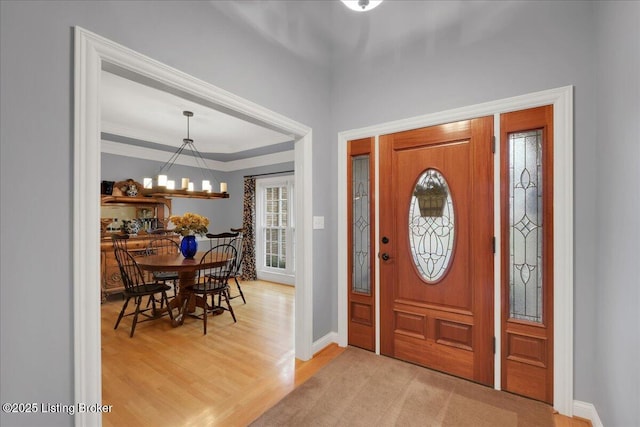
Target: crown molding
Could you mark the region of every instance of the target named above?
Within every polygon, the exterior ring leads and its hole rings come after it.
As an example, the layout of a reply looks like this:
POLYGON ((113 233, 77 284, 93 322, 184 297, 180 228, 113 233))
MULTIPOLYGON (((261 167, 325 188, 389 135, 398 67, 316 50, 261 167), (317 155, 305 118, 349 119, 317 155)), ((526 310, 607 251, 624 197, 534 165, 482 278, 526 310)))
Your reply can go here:
POLYGON ((101 132, 117 135, 124 136, 128 138, 144 141, 152 141, 163 145, 174 146, 178 141, 182 142, 179 138, 173 139, 164 135, 159 132, 154 132, 147 129, 138 129, 128 126, 121 125, 102 119, 101 122, 101 132))
MULTIPOLYGON (((206 167, 213 170, 224 172, 232 172, 240 170, 277 164, 295 161, 294 150, 289 150, 276 153, 232 161, 224 162, 208 159, 204 159, 206 167)), ((166 151, 120 143, 102 139, 100 144, 101 152, 104 153, 129 157, 161 162, 165 163, 172 154, 166 151)), ((175 164, 192 167, 202 167, 196 161, 194 157, 187 155, 181 155, 176 159, 175 164)))
MULTIPOLYGON (((101 119, 101 132, 107 133, 137 140, 157 143, 171 147, 175 147, 173 151, 178 147, 175 145, 181 143, 184 135, 172 137, 157 131, 118 124, 112 122, 107 120, 101 119)), ((200 139, 196 141, 200 152, 206 155, 212 152, 224 154, 234 154, 238 152, 259 149, 266 145, 272 145, 279 144, 291 141, 289 136, 283 135, 278 138, 273 137, 269 138, 259 138, 261 143, 248 146, 244 146, 240 148, 234 142, 230 142, 223 144, 215 143, 215 150, 211 150, 211 145, 200 139)))
POLYGON ((236 160, 227 162, 224 162, 227 168, 226 172, 231 172, 246 169, 272 165, 277 164, 291 162, 295 162, 295 149, 286 151, 249 158, 236 160))

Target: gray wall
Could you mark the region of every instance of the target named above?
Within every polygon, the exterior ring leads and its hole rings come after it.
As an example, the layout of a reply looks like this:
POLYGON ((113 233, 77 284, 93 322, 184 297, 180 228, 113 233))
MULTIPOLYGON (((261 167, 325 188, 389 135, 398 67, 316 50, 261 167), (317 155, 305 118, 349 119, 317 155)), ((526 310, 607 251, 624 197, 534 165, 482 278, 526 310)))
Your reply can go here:
MULTIPOLYGON (((293 161, 260 167, 256 167, 229 172, 212 171, 218 182, 227 182, 230 197, 226 199, 202 200, 198 199, 176 198, 172 199, 172 213, 178 215, 188 212, 192 212, 207 216, 210 220, 209 232, 220 232, 227 231, 231 228, 242 227, 244 179, 244 175, 251 175, 273 173, 294 170, 294 165, 293 161)), ((119 181, 131 178, 142 183, 143 177, 154 177, 163 163, 160 162, 105 153, 101 157, 101 176, 103 180, 119 181)), ((201 179, 202 173, 200 169, 175 164, 171 169, 171 174, 174 178, 189 177, 195 180, 201 179)), ((196 181, 196 187, 200 183, 196 181)), ((218 183, 212 183, 215 187, 218 183)))
POLYGON ((597 47, 596 68, 598 85, 597 98, 597 167, 592 170, 597 179, 597 230, 595 234, 597 251, 596 286, 596 302, 592 315, 595 319, 596 327, 594 332, 597 338, 593 376, 598 385, 593 401, 604 424, 608 426, 632 426, 640 424, 640 318, 638 311, 640 304, 640 280, 637 275, 640 262, 640 226, 638 214, 640 210, 640 141, 640 2, 611 2, 597 4, 597 47))
MULTIPOLYGON (((267 174, 293 170, 295 165, 292 161, 273 165, 243 169, 231 172, 214 171, 214 175, 218 181, 227 183, 228 199, 205 200, 174 198, 171 203, 172 213, 177 216, 187 212, 194 212, 206 216, 209 220, 209 232, 218 233, 234 228, 242 227, 242 214, 244 207, 244 176, 249 175, 267 174)), ((162 164, 156 161, 139 159, 111 154, 103 153, 101 157, 101 173, 102 179, 112 181, 120 181, 130 177, 141 183, 144 176, 154 176, 162 164), (136 171, 135 176, 130 176, 132 171, 136 171)), ((175 165, 170 169, 173 177, 191 177, 195 180, 202 176, 202 170, 185 166, 175 165)), ((196 180, 196 186, 200 185, 196 180)))
MULTIPOLYGON (((314 230, 314 340, 337 328, 336 279, 335 273, 337 132, 427 113, 568 85, 575 85, 575 399, 594 403, 606 425, 633 425, 638 419, 638 297, 636 266, 638 262, 638 116, 638 2, 482 2, 459 8, 455 19, 424 37, 414 35, 379 50, 373 45, 346 55, 336 51, 332 71, 304 60, 216 10, 215 2, 0 2, 0 7, 0 167, 1 245, 0 291, 1 323, 0 393, 2 402, 71 402, 73 398, 72 240, 73 152, 73 43, 71 26, 78 25, 296 120, 313 128, 314 215, 325 215, 325 230, 314 230), (612 220, 605 206, 617 206, 623 213, 612 220), (30 245, 36 233, 41 245, 30 245), (37 229, 19 224, 40 224, 37 229)), ((0 414, 1 425, 72 425, 67 416, 17 416, 0 414)), ((403 29, 403 19, 395 20, 373 13, 360 15, 370 32, 403 29)), ((406 7, 409 12, 424 6, 425 26, 435 22, 428 13, 429 2, 387 2, 377 10, 406 7)), ((286 3, 286 7, 316 7, 318 19, 329 19, 322 2, 286 3)))
MULTIPOLYGON (((119 181, 131 178, 142 183, 144 177, 154 177, 163 164, 160 162, 104 153, 101 156, 101 176, 103 180, 119 181)), ((172 199, 172 214, 179 215, 189 212, 193 212, 206 216, 210 221, 209 230, 226 229, 226 218, 232 217, 233 213, 229 208, 231 199, 242 199, 242 195, 229 189, 230 199, 214 199, 208 200, 200 199, 178 198, 172 199)), ((200 169, 181 165, 174 165, 171 169, 171 176, 179 181, 182 177, 191 177, 196 183, 197 188, 200 184, 200 180, 204 179, 200 169)), ((211 171, 218 183, 211 181, 214 188, 219 187, 219 182, 226 182, 228 174, 218 171, 211 171)), ((242 207, 239 212, 235 212, 236 215, 242 215, 242 207)), ((167 153, 167 158, 171 155, 167 153)))
MULTIPOLYGON (((0 6, 0 63, 1 215, 0 305, 2 330, 0 341, 0 392, 2 402, 35 402, 68 403, 73 402, 73 267, 72 263, 73 191, 73 26, 78 25, 300 122, 314 129, 314 169, 324 169, 322 148, 329 141, 329 71, 299 59, 283 48, 236 24, 216 11, 214 3, 198 1, 118 2, 45 2, 1 1, 0 6)), ((1 413, 0 424, 38 426, 72 425, 73 420, 65 415, 17 415, 1 413)), ((324 257, 315 261, 314 281, 320 289, 335 285, 331 260, 324 257)), ((332 330, 332 313, 320 307, 314 314, 314 334, 316 338, 332 330)), ((334 204, 328 191, 318 188, 314 193, 314 200, 323 205, 334 204)), ((313 248, 326 253, 326 248, 313 248)))
MULTIPOLYGON (((567 85, 574 85, 575 188, 574 398, 595 404, 605 425, 624 426, 638 424, 640 403, 638 366, 640 329, 637 273, 638 257, 638 190, 640 163, 638 152, 639 95, 638 2, 486 2, 480 7, 460 8, 458 19, 427 37, 409 36, 389 49, 366 46, 371 53, 350 58, 338 57, 332 87, 333 131, 341 131, 567 85), (616 207, 615 219, 611 218, 612 206, 616 207)), ((371 13, 368 27, 400 28, 401 22, 371 13)))

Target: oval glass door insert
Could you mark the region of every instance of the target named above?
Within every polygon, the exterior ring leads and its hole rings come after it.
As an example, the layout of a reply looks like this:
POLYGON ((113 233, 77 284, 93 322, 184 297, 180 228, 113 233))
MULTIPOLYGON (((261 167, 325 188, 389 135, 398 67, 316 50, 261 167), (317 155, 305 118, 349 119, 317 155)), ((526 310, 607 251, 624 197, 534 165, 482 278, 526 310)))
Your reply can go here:
POLYGON ((440 172, 434 169, 427 169, 418 179, 413 191, 409 209, 409 241, 413 260, 423 279, 428 283, 433 283, 439 281, 447 271, 452 259, 455 234, 455 219, 453 202, 446 179, 440 172))

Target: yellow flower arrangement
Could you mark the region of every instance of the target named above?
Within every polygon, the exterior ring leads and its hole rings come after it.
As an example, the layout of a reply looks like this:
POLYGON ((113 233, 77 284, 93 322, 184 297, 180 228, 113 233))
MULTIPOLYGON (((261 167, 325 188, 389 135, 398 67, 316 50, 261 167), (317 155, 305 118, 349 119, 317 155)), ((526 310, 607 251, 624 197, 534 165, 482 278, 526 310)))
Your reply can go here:
POLYGON ((209 219, 198 214, 188 212, 181 216, 175 215, 170 216, 169 220, 173 223, 175 227, 172 231, 183 236, 186 236, 194 234, 205 235, 208 231, 207 227, 209 224, 209 219))

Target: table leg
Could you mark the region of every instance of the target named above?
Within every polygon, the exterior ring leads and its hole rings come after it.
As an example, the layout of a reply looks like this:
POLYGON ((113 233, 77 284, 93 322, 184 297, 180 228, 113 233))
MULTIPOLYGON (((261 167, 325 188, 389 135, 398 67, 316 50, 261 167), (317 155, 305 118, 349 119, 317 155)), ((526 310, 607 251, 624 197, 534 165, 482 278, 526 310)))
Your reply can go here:
POLYGON ((184 317, 187 311, 187 307, 192 295, 194 295, 187 291, 186 290, 183 294, 181 290, 181 295, 176 297, 173 301, 177 301, 177 305, 179 309, 178 315, 174 319, 172 323, 173 327, 181 326, 184 322, 184 317))
POLYGON ((196 302, 190 289, 195 282, 196 273, 192 271, 179 272, 179 288, 178 293, 174 299, 170 303, 170 308, 178 308, 179 312, 174 318, 172 325, 175 327, 182 325, 184 321, 184 317, 186 313, 194 311, 196 302))
MULTIPOLYGON (((202 297, 194 295, 191 291, 191 287, 195 284, 196 272, 179 272, 179 290, 177 295, 170 303, 170 309, 178 308, 179 312, 174 318, 172 324, 174 327, 181 326, 184 322, 184 318, 187 314, 195 312, 196 306, 207 307, 206 300, 202 297)), ((220 314, 224 311, 220 308, 212 312, 213 316, 220 314)))

